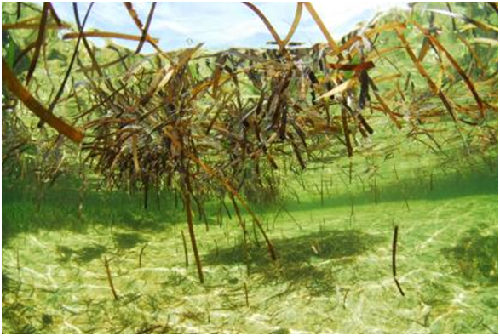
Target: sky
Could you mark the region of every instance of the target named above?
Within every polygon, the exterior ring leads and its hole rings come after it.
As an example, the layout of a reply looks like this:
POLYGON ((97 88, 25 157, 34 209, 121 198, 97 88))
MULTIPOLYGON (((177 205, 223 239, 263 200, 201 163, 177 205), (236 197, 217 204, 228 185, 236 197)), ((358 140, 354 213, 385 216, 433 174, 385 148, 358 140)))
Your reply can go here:
MULTIPOLYGON (((159 45, 162 49, 167 50, 189 47, 202 42, 207 49, 217 50, 233 47, 265 47, 273 38, 258 16, 240 2, 158 2, 148 35, 160 39, 159 45)), ((368 1, 332 1, 316 2, 312 1, 313 5, 334 38, 338 39, 354 28, 358 22, 371 19, 378 11, 396 7, 403 8, 407 7, 406 2, 368 1)), ((93 7, 86 28, 137 35, 141 34, 121 2, 96 2, 93 7)), ((263 2, 255 4, 268 18, 282 38, 287 34, 295 15, 296 3, 290 2, 263 2)), ((291 42, 301 42, 308 45, 326 40, 304 7, 302 19, 291 42)), ((71 22, 75 22, 71 3, 53 2, 56 11, 62 19, 71 22)), ((151 6, 151 2, 134 2, 134 7, 143 23, 145 23, 151 6)), ((82 19, 90 3, 82 2, 79 5, 79 14, 82 19)), ((138 43, 115 39, 114 42, 132 48, 136 47, 138 43)), ((103 39, 94 38, 91 40, 100 47, 106 43, 103 39)), ((148 46, 143 52, 152 51, 148 46)))

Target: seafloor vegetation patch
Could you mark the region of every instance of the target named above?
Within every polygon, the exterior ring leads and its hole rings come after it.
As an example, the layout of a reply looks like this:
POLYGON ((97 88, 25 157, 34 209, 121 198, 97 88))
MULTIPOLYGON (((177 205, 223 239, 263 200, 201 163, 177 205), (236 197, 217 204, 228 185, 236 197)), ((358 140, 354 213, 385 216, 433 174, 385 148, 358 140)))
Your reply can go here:
POLYGON ((458 272, 466 278, 470 280, 490 282, 493 284, 498 284, 498 232, 486 234, 477 229, 471 229, 462 236, 455 247, 442 250, 444 254, 450 259, 456 263, 458 272))

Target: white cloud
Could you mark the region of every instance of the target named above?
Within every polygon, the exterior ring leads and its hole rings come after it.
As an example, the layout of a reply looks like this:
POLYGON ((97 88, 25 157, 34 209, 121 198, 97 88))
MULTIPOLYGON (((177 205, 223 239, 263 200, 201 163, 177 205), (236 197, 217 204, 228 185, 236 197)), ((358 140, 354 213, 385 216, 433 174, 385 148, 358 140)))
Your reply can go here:
POLYGON ((198 38, 202 39, 206 39, 208 41, 217 41, 217 44, 224 44, 236 42, 249 38, 259 33, 266 33, 267 31, 266 27, 259 21, 248 20, 237 24, 221 31, 208 31, 199 34, 198 38))
POLYGON ((366 18, 369 19, 378 12, 382 11, 386 11, 393 8, 404 8, 408 7, 408 2, 398 1, 389 2, 387 1, 365 1, 361 2, 351 1, 312 1, 313 6, 323 21, 334 37, 339 37, 354 27, 348 27, 347 24, 351 21, 365 14, 370 15, 366 18))
POLYGON ((192 31, 189 25, 184 25, 180 23, 167 19, 165 20, 153 20, 153 22, 151 26, 151 31, 160 31, 164 29, 168 29, 176 33, 182 34, 185 35, 190 34, 192 31))

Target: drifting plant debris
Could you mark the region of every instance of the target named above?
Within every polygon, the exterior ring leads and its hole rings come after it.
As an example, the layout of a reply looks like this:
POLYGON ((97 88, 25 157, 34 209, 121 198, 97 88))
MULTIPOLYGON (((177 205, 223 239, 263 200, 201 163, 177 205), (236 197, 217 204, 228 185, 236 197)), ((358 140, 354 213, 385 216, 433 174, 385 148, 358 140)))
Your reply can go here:
POLYGON ((108 283, 111 290, 114 298, 115 300, 119 300, 119 297, 113 284, 113 281, 111 271, 109 265, 109 261, 105 255, 104 260, 104 264, 106 272, 108 283))
POLYGON ((405 293, 403 291, 397 278, 396 264, 397 244, 399 227, 398 225, 394 225, 393 243, 392 256, 392 262, 393 278, 396 285, 400 294, 405 297, 405 293))
POLYGON ((139 268, 143 267, 142 266, 142 256, 144 251, 148 244, 147 242, 141 249, 140 251, 139 258, 139 268))

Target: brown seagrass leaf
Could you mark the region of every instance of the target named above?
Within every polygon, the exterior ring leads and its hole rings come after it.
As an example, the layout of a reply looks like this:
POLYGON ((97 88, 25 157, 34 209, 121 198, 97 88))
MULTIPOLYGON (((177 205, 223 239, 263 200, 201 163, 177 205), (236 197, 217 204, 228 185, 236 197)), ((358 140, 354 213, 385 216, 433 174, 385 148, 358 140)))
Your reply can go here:
POLYGON ((421 62, 422 62, 425 57, 430 49, 430 46, 429 39, 426 37, 423 38, 421 50, 418 57, 418 61, 421 62))
POLYGON ((36 45, 36 41, 34 41, 26 46, 16 57, 15 61, 14 62, 14 67, 20 62, 23 57, 27 55, 36 45))
MULTIPOLYGON (((149 35, 147 33, 151 22, 147 22, 145 27, 144 27, 133 6, 132 2, 123 2, 130 16, 139 30, 142 32, 141 37, 141 41, 144 39, 150 43, 159 53, 163 53, 162 51, 149 35)), ((157 3, 153 1, 151 7, 148 17, 147 21, 152 21, 153 13, 157 3)), ((136 49, 136 55, 140 52, 143 42, 140 42, 137 49, 139 50, 138 53, 136 49), (141 48, 139 48, 139 45, 141 45, 141 48)))
POLYGON ((266 152, 266 156, 268 161, 273 169, 275 169, 275 170, 279 168, 277 164, 271 154, 267 153, 266 152))
POLYGON ((137 134, 133 134, 132 137, 132 146, 134 165, 134 169, 135 173, 137 176, 141 176, 141 170, 139 162, 137 144, 137 134))
POLYGON ((141 30, 143 29, 143 25, 140 19, 131 2, 124 2, 124 6, 125 6, 130 16, 133 20, 138 29, 141 30))
POLYGON ((454 58, 440 42, 440 41, 429 33, 429 32, 416 22, 414 21, 413 23, 429 40, 435 47, 443 52, 453 66, 465 81, 469 89, 473 95, 478 105, 480 110, 484 118, 484 107, 483 103, 476 90, 473 82, 465 72, 454 58))
MULTIPOLYGON (((80 20, 78 8, 78 5, 75 1, 72 5, 75 19, 78 28, 78 32, 76 34, 76 38, 82 38, 83 43, 88 54, 91 60, 93 69, 97 72, 100 77, 103 77, 103 73, 92 49, 86 38, 85 34, 83 34, 83 26, 80 20)), ((108 78, 106 78, 106 83, 108 88, 112 89, 112 86, 108 78)))
POLYGON ((306 137, 305 133, 304 132, 300 126, 294 121, 291 121, 291 123, 294 128, 296 133, 299 137, 301 140, 301 141, 305 148, 307 148, 306 137))
POLYGON ((54 128, 60 133, 66 136, 73 141, 77 143, 81 142, 84 136, 82 132, 74 128, 60 119, 44 108, 42 104, 37 101, 19 81, 4 60, 2 58, 2 79, 7 88, 17 97, 36 115, 42 120, 54 128))
MULTIPOLYGON (((364 36, 368 38, 372 37, 379 33, 386 31, 391 31, 395 29, 401 30, 405 30, 405 25, 400 22, 391 22, 389 23, 380 25, 369 29, 364 32, 364 36)), ((351 37, 344 43, 339 47, 331 51, 330 54, 331 56, 335 56, 339 54, 343 51, 348 49, 354 45, 354 43, 359 42, 364 40, 359 36, 356 35, 351 37)), ((391 50, 394 48, 388 48, 391 50)))
MULTIPOLYGON (((102 69, 105 69, 113 66, 120 63, 127 58, 128 58, 128 55, 124 55, 116 59, 111 61, 107 63, 100 65, 101 70, 102 69)), ((91 66, 85 66, 74 70, 77 72, 88 72, 93 70, 93 67, 91 66)), ((128 73, 124 74, 126 75, 130 74, 128 73)), ((128 76, 123 78, 127 78, 128 80, 128 76)))
POLYGON ((150 11, 147 18, 146 24, 142 30, 142 33, 140 42, 135 52, 136 54, 140 53, 141 50, 144 43, 148 37, 148 31, 151 24, 154 13, 155 8, 157 3, 156 2, 152 2, 150 11))
POLYGON ((383 99, 378 92, 378 90, 374 82, 370 80, 370 86, 372 89, 372 91, 380 105, 382 106, 382 111, 388 115, 389 117, 394 123, 398 128, 402 128, 401 124, 394 113, 389 107, 383 99))
POLYGON ((496 39, 481 37, 477 37, 473 39, 473 42, 476 43, 487 44, 491 46, 498 46, 498 40, 496 39))
POLYGON ((168 64, 157 72, 148 90, 145 95, 138 100, 138 105, 145 106, 154 95, 156 93, 170 81, 170 79, 174 77, 176 73, 186 65, 196 51, 200 49, 203 45, 203 43, 199 43, 196 47, 184 50, 179 57, 178 61, 172 65, 168 64))
POLYGON ((290 145, 291 145, 297 159, 302 169, 306 169, 306 165, 303 159, 302 154, 299 148, 295 142, 293 136, 290 132, 287 132, 287 135, 290 140, 290 145))
POLYGON ((257 14, 271 34, 276 42, 279 46, 279 49, 282 50, 284 45, 278 34, 270 22, 260 9, 256 7, 253 3, 249 2, 243 2, 243 4, 250 8, 253 11, 257 14))
POLYGON ((49 2, 49 10, 51 15, 56 23, 57 26, 63 28, 68 26, 63 23, 62 22, 56 12, 52 4, 52 3, 49 2))
POLYGON ((328 66, 332 69, 343 71, 351 71, 360 72, 362 71, 371 69, 375 67, 375 65, 373 61, 370 61, 359 64, 328 64, 328 66))
POLYGON ((41 19, 39 25, 35 48, 33 56, 26 78, 26 85, 28 85, 33 75, 34 71, 36 67, 40 52, 45 39, 46 25, 48 20, 49 10, 49 3, 45 2, 43 6, 41 19))
POLYGON ((353 155, 353 149, 350 137, 349 131, 348 120, 347 121, 348 114, 347 110, 344 106, 342 109, 342 127, 344 135, 346 147, 347 147, 348 157, 352 157, 353 155))
MULTIPOLYGON (((63 80, 60 85, 59 89, 53 100, 50 104, 49 107, 49 111, 52 112, 63 93, 68 79, 71 73, 74 62, 77 56, 78 50, 81 40, 81 36, 79 36, 69 65, 65 74, 65 76, 63 80)), ((88 18, 91 10, 93 6, 93 3, 91 3, 88 8, 81 27, 82 31, 85 25, 88 18)))
POLYGON ((305 2, 304 5, 311 15, 321 31, 325 37, 329 45, 331 50, 336 50, 337 48, 337 44, 328 30, 318 14, 311 3, 309 2, 305 2))
POLYGON ((10 24, 3 24, 2 27, 4 29, 21 29, 26 28, 26 30, 29 26, 29 29, 36 28, 38 28, 40 24, 40 15, 36 15, 22 20, 18 20, 14 23, 10 24))
MULTIPOLYGON (((17 23, 10 24, 6 24, 2 25, 2 30, 13 30, 32 29, 37 29, 41 26, 40 25, 36 23, 28 22, 23 23, 21 22, 15 22, 17 23)), ((63 29, 67 29, 71 28, 71 26, 67 24, 63 23, 59 25, 53 23, 50 23, 46 24, 45 29, 50 29, 54 30, 63 29)))
POLYGON ((402 43, 407 53, 421 75, 426 79, 427 79, 428 85, 431 91, 436 95, 438 95, 446 109, 452 118, 456 123, 457 117, 450 104, 449 100, 443 92, 437 86, 416 56, 413 52, 411 48, 404 35, 400 31, 396 30, 396 34, 402 43))
POLYGON ((285 46, 290 43, 291 39, 296 31, 297 28, 300 22, 302 15, 302 4, 301 2, 297 2, 296 9, 295 17, 293 22, 288 33, 282 42, 282 46, 285 46))
POLYGON ((360 87, 359 98, 359 102, 358 104, 360 109, 363 110, 365 106, 366 100, 368 99, 369 95, 369 83, 371 79, 370 78, 367 71, 365 70, 364 70, 360 72, 359 77, 360 87))
POLYGON ((355 43, 359 41, 362 41, 362 38, 356 35, 351 37, 339 47, 331 52, 330 53, 331 56, 333 56, 337 55, 341 53, 345 50, 347 50, 355 43))
POLYGON ((372 81, 376 83, 380 83, 389 81, 393 81, 394 79, 402 77, 401 76, 401 74, 389 74, 389 75, 377 77, 375 78, 371 78, 372 81))
POLYGON ((498 32, 498 27, 492 26, 488 24, 478 21, 467 16, 463 14, 461 14, 450 12, 445 10, 437 9, 427 9, 426 11, 434 12, 434 13, 446 15, 461 20, 478 28, 485 31, 493 31, 498 32))
POLYGON ((204 171, 210 176, 219 180, 228 192, 230 192, 233 196, 237 198, 240 203, 247 212, 252 218, 254 222, 264 238, 265 239, 268 251, 272 260, 276 260, 277 258, 273 245, 269 239, 260 221, 253 211, 250 208, 238 192, 232 185, 230 181, 216 172, 213 168, 206 163, 201 160, 196 156, 189 152, 188 151, 187 156, 193 161, 204 171))
POLYGON ((369 134, 373 134, 373 128, 368 124, 366 120, 363 116, 364 115, 358 114, 357 118, 358 118, 359 121, 364 128, 369 134))
POLYGON ((321 99, 330 97, 334 95, 342 93, 353 86, 354 84, 354 80, 350 79, 335 87, 331 90, 317 98, 316 100, 320 100, 321 99))
MULTIPOLYGON (((141 36, 132 35, 115 32, 101 31, 86 31, 81 34, 85 37, 110 38, 116 38, 134 41, 141 41, 141 36)), ((69 32, 62 36, 63 40, 78 38, 79 34, 78 32, 69 32)), ((157 38, 145 37, 148 42, 158 43, 159 40, 157 38)))
POLYGON ((212 77, 212 85, 211 83, 212 89, 212 94, 215 98, 219 84, 219 83, 222 73, 222 71, 227 60, 228 56, 224 54, 220 55, 216 58, 216 65, 215 70, 212 77))

